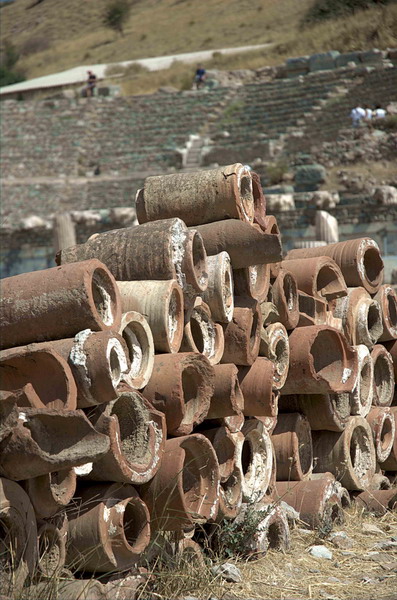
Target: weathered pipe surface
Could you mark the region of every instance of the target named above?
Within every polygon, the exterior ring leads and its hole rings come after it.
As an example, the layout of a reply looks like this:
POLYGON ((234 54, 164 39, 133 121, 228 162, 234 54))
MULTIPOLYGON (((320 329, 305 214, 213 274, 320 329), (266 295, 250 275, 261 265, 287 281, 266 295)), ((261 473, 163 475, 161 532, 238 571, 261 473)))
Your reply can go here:
POLYGON ((344 333, 348 341, 353 345, 364 344, 371 348, 377 341, 382 333, 382 316, 379 303, 369 295, 363 287, 349 288, 347 296, 337 300, 333 313, 335 317, 342 319, 342 324, 344 333))
POLYGON ((375 450, 370 426, 366 420, 358 415, 350 418, 345 430, 340 433, 328 431, 312 431, 313 445, 313 452, 315 460, 314 473, 330 472, 349 490, 363 490, 368 486, 375 472, 376 460, 375 450))
POLYGON ((226 219, 239 219, 252 222, 254 218, 254 201, 251 174, 249 170, 239 163, 220 168, 189 173, 177 173, 147 177, 144 184, 144 188, 138 191, 136 197, 136 205, 138 221, 142 223, 175 217, 183 219, 187 225, 198 225, 226 219))
POLYGON ((397 292, 389 285, 382 285, 373 299, 379 303, 381 309, 383 330, 382 335, 378 338, 381 342, 393 340, 397 339, 397 292))
POLYGON ((243 298, 235 297, 235 307, 232 321, 224 327, 224 353, 221 360, 222 363, 234 363, 238 365, 249 366, 253 364, 258 356, 260 341, 260 334, 262 326, 262 317, 259 304, 255 301, 247 298, 243 298))
POLYGON ((394 341, 386 342, 385 341, 384 345, 390 354, 391 357, 393 362, 394 375, 396 382, 397 380, 397 340, 394 341))
POLYGON ((1 442, 12 433, 13 428, 17 425, 19 416, 18 405, 17 403, 19 394, 14 392, 0 391, 0 442, 1 442))
POLYGON ((214 389, 206 419, 214 419, 231 416, 242 413, 244 408, 244 400, 238 378, 238 369, 235 364, 222 364, 214 366, 215 379, 214 380, 214 389))
POLYGON ((297 482, 291 481, 276 482, 276 497, 293 507, 300 515, 300 520, 313 529, 319 529, 323 532, 328 532, 332 529, 334 522, 340 523, 343 522, 343 516, 341 503, 335 493, 335 479, 332 474, 326 473, 323 478, 310 481, 301 481, 297 482))
POLYGON ((20 412, 18 423, 10 436, 1 443, 0 450, 0 474, 17 481, 35 477, 71 467, 93 462, 102 456, 109 449, 109 439, 95 430, 81 410, 72 411, 49 409, 33 409, 27 408, 20 412))
POLYGON ((277 398, 273 394, 273 387, 275 371, 275 366, 273 362, 266 358, 262 357, 258 357, 254 363, 249 367, 244 366, 239 368, 238 376, 240 387, 244 400, 244 409, 243 411, 245 416, 276 416, 278 412, 277 398))
POLYGON ((207 280, 206 273, 206 254, 200 236, 195 235, 193 244, 186 226, 180 218, 174 218, 99 234, 84 244, 78 245, 61 251, 57 256, 58 264, 71 263, 93 257, 100 259, 108 268, 118 281, 150 280, 165 280, 176 279, 179 285, 184 289, 190 286, 200 292, 205 288, 207 280), (190 264, 194 265, 193 271, 183 269, 190 264))
POLYGON ((156 409, 165 413, 168 433, 172 435, 185 435, 191 432, 194 427, 205 419, 210 406, 210 402, 214 389, 214 370, 207 358, 201 354, 189 352, 177 354, 162 354, 155 356, 153 374, 143 393, 156 409))
POLYGON ((234 284, 236 296, 248 296, 262 303, 267 297, 270 283, 270 264, 258 264, 258 265, 247 267, 243 269, 237 269, 233 271, 234 284))
POLYGON ((0 575, 1 592, 7 598, 13 598, 22 593, 22 588, 27 577, 32 576, 35 570, 38 558, 37 545, 37 528, 35 515, 28 496, 21 486, 14 482, 4 478, 0 478, 0 517, 2 533, 1 545, 2 567, 0 575))
POLYGON ((309 421, 305 416, 298 413, 286 413, 278 415, 277 424, 272 434, 272 440, 276 459, 277 481, 299 481, 308 479, 311 474, 313 466, 313 453, 311 433, 309 421))
POLYGON ((346 296, 347 292, 346 284, 341 271, 335 261, 326 256, 319 256, 317 257, 282 261, 281 267, 289 271, 293 274, 297 281, 298 289, 314 297, 327 300, 327 301, 341 297, 346 296))
POLYGON ((308 258, 323 256, 327 256, 333 259, 337 263, 341 270, 347 286, 351 287, 358 286, 362 286, 371 294, 375 294, 382 283, 384 266, 380 253, 379 248, 375 241, 369 238, 361 238, 357 239, 314 248, 294 249, 287 253, 286 260, 308 258))
MULTIPOLYGON (((313 325, 329 324, 328 320, 331 318, 328 315, 329 311, 327 311, 327 302, 317 297, 314 297, 301 291, 298 291, 299 315, 298 327, 313 325)), ((331 312, 332 322, 334 318, 331 312)), ((340 321, 340 331, 342 325, 340 321)))
POLYGON ((68 523, 66 514, 59 516, 51 522, 45 522, 40 525, 37 536, 38 538, 39 558, 37 566, 37 579, 41 578, 50 579, 56 576, 59 571, 64 568, 66 557, 66 547, 68 523))
POLYGON ((234 284, 230 258, 226 251, 207 257, 208 279, 208 286, 206 291, 201 294, 204 301, 210 308, 212 317, 215 321, 222 323, 227 323, 231 321, 233 315, 234 305, 234 284))
POLYGON ((263 326, 265 327, 270 324, 275 323, 280 321, 280 316, 276 307, 272 302, 267 301, 260 303, 260 307, 263 320, 263 326))
POLYGON ((372 403, 377 406, 389 406, 392 404, 395 384, 393 360, 390 354, 383 345, 379 344, 374 346, 371 353, 374 369, 374 394, 372 403))
POLYGON ((142 389, 148 382, 152 373, 154 361, 154 345, 152 333, 148 323, 144 317, 139 313, 134 311, 130 311, 123 314, 119 332, 122 336, 127 346, 130 363, 130 369, 121 373, 121 379, 133 389, 142 389))
MULTIPOLYGON (((239 550, 245 557, 253 559, 263 557, 269 549, 279 550, 284 552, 288 550, 290 546, 290 532, 287 517, 284 510, 281 506, 272 504, 263 504, 255 508, 244 505, 242 510, 236 519, 236 523, 243 523, 245 519, 249 519, 249 511, 257 512, 259 518, 256 530, 252 532, 252 535, 245 536, 241 541, 241 546, 239 550)), ((254 515, 252 518, 257 519, 254 515)))
POLYGON ((271 298, 274 305, 275 305, 279 315, 279 321, 284 325, 287 330, 292 330, 297 326, 299 319, 299 313, 298 290, 296 279, 292 273, 284 269, 280 269, 276 278, 272 285, 271 292, 271 298))
POLYGON ((383 490, 377 490, 365 491, 358 495, 355 499, 358 505, 366 511, 374 514, 377 516, 383 516, 389 511, 395 511, 397 508, 397 491, 396 487, 391 489, 383 490))
POLYGON ((290 350, 290 364, 287 380, 281 391, 282 394, 307 393, 313 394, 350 392, 353 388, 357 375, 357 353, 346 341, 343 335, 335 329, 324 326, 309 326, 295 329, 289 336, 290 350))
POLYGON ((213 365, 218 364, 222 357, 224 352, 224 333, 221 325, 213 321, 209 307, 203 302, 201 298, 197 298, 189 315, 189 319, 184 328, 184 334, 180 350, 183 352, 194 352, 203 354, 209 361, 213 365))
POLYGON ((366 417, 371 407, 374 395, 374 366, 369 349, 365 345, 360 345, 354 346, 357 353, 358 363, 358 368, 356 381, 352 391, 349 395, 351 407, 351 414, 366 417))
MULTIPOLYGON (((391 451, 389 455, 384 462, 381 463, 381 469, 389 472, 397 471, 397 434, 394 437, 393 445, 391 451)), ((394 419, 395 427, 395 431, 397 431, 397 407, 394 406, 389 409, 394 419)))
POLYGON ((382 463, 387 459, 391 452, 393 447, 395 435, 395 418, 388 407, 373 407, 367 416, 367 420, 370 425, 372 432, 375 446, 376 456, 378 463, 382 463))
POLYGON ((241 431, 244 435, 245 439, 242 447, 241 456, 241 467, 243 475, 242 483, 243 495, 243 500, 250 503, 259 501, 265 496, 272 478, 273 456, 273 448, 270 436, 262 422, 257 419, 250 419, 245 421, 241 431))
POLYGON ((136 565, 150 540, 150 515, 145 503, 140 499, 135 489, 131 485, 113 484, 94 485, 84 489, 80 495, 80 504, 77 510, 70 514, 69 521, 69 542, 67 552, 67 563, 70 568, 94 573, 99 572, 119 571, 130 569, 136 565))
POLYGON ((210 442, 202 434, 194 434, 166 440, 164 456, 159 470, 153 479, 140 489, 142 496, 149 508, 154 529, 177 531, 188 528, 195 523, 203 523, 210 519, 215 519, 217 514, 219 498, 219 466, 215 452, 210 442))
POLYGON ((144 315, 148 322, 152 332, 155 348, 157 352, 175 353, 179 351, 183 334, 184 307, 182 290, 175 280, 166 281, 118 281, 117 283, 120 293, 123 313, 131 311, 135 311, 144 315))
POLYGON ((254 201, 254 223, 260 226, 262 230, 266 231, 267 226, 266 217, 266 202, 261 183, 260 175, 253 171, 251 171, 252 185, 252 189, 254 201))
POLYGON ((2 296, 0 302, 0 347, 3 349, 41 341, 70 338, 83 329, 89 328, 95 331, 118 328, 121 320, 121 304, 116 282, 107 268, 98 260, 86 260, 82 262, 14 276, 2 280, 2 296))
POLYGON ((262 328, 259 355, 267 358, 274 363, 273 386, 274 389, 281 389, 284 385, 288 374, 289 364, 289 341, 287 332, 283 324, 277 322, 262 328))
POLYGON ((123 384, 119 389, 117 399, 99 407, 90 417, 97 431, 109 436, 110 442, 110 447, 107 453, 95 462, 92 469, 85 477, 90 480, 123 482, 133 484, 143 484, 150 480, 158 470, 163 453, 166 436, 165 418, 163 414, 155 410, 145 398, 138 392, 123 384))
POLYGON ((77 387, 71 370, 65 359, 54 348, 31 350, 27 347, 8 349, 0 353, 0 376, 2 389, 8 391, 21 390, 16 399, 18 405, 35 408, 65 409, 74 410, 77 404, 77 387))
POLYGON ((76 488, 76 473, 73 467, 56 471, 43 475, 34 478, 28 479, 24 482, 24 487, 32 503, 36 515, 38 519, 44 519, 52 517, 62 509, 67 506, 74 495, 76 488))
POLYGON ((233 269, 240 269, 254 265, 264 264, 277 262, 281 260, 282 250, 280 236, 273 234, 264 233, 258 226, 233 219, 197 226, 197 230, 202 236, 205 248, 208 255, 216 255, 223 251, 228 252, 233 269))
POLYGON ((350 403, 348 394, 297 394, 289 396, 280 396, 279 401, 279 412, 300 412, 306 416, 312 430, 318 430, 341 431, 345 428, 350 416, 350 403))

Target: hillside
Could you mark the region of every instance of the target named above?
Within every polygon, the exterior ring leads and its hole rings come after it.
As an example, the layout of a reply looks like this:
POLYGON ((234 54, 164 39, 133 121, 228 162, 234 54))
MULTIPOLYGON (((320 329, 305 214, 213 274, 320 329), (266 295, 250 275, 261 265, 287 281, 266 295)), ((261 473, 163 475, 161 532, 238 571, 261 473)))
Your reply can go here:
POLYGON ((341 18, 302 28, 302 23, 308 10, 315 4, 315 0, 228 0, 208 0, 200 3, 194 0, 134 0, 123 37, 104 27, 102 19, 107 0, 84 1, 74 0, 35 0, 17 0, 1 8, 1 44, 13 44, 20 58, 15 66, 29 78, 56 72, 81 64, 103 63, 207 49, 267 43, 273 43, 272 50, 251 53, 224 60, 224 68, 254 68, 261 65, 279 63, 287 56, 296 55, 331 49, 342 51, 364 49, 370 47, 386 48, 397 44, 397 7, 395 2, 356 13, 348 18, 341 18))

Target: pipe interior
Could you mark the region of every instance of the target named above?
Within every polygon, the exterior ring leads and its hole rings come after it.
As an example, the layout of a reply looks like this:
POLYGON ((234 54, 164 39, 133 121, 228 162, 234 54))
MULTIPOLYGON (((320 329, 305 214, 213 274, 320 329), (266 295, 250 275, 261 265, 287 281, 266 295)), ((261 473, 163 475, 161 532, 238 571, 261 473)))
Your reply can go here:
POLYGON ((310 470, 312 468, 313 458, 312 440, 310 426, 308 422, 300 420, 299 426, 297 429, 298 447, 299 461, 301 470, 303 475, 306 475, 310 470))
POLYGON ((279 374, 284 373, 288 366, 289 362, 289 357, 288 346, 286 340, 281 336, 278 340, 274 349, 277 371, 279 374))
POLYGON ((338 295, 343 295, 343 287, 337 273, 330 265, 323 265, 320 269, 317 275, 316 284, 317 290, 320 295, 326 298, 330 296, 334 298, 338 295))
POLYGON ((73 469, 62 469, 64 470, 55 471, 49 474, 51 493, 53 497, 58 504, 67 504, 70 498, 71 489, 74 489, 76 477, 73 469))
POLYGON ((283 279, 283 289, 285 300, 287 306, 289 311, 295 310, 297 303, 297 291, 294 278, 292 277, 290 273, 286 273, 283 279))
POLYGON ((387 308, 389 316, 390 321, 390 325, 393 327, 397 327, 397 305, 395 296, 391 293, 387 293, 387 308))
POLYGON ((182 423, 194 421, 196 413, 199 409, 200 405, 200 388, 202 384, 202 377, 193 366, 184 367, 181 378, 182 390, 185 411, 185 415, 182 423))
POLYGON ((140 501, 133 498, 126 504, 123 519, 123 524, 124 534, 127 542, 131 548, 140 543, 142 534, 144 534, 147 526, 147 515, 140 501))
MULTIPOLYGON (((146 333, 139 323, 129 322, 123 330, 122 335, 127 345, 131 365, 129 373, 131 377, 138 377, 146 365, 148 356, 144 354, 148 347, 148 341, 146 335, 146 333)), ((118 378, 121 374, 121 370, 119 360, 117 355, 118 371, 118 378)), ((117 354, 113 348, 110 356, 111 360, 113 352, 117 354)))
POLYGON ((201 235, 196 231, 194 234, 192 244, 192 255, 193 265, 197 280, 201 288, 205 289, 208 280, 206 254, 203 241, 201 235))
POLYGON ((219 483, 223 491, 228 504, 231 505, 235 505, 239 501, 241 494, 241 478, 237 469, 229 476, 229 477, 226 481, 219 483))
POLYGON ((150 437, 148 431, 148 423, 150 419, 150 415, 143 403, 138 393, 130 392, 132 393, 120 395, 114 403, 111 410, 111 415, 115 415, 118 420, 120 431, 120 443, 122 452, 124 456, 129 463, 137 463, 145 465, 150 464, 152 459, 151 454, 150 437))
MULTIPOLYGON (((168 314, 167 331, 169 343, 172 347, 175 339, 179 339, 182 325, 180 317, 182 310, 181 302, 181 298, 180 294, 176 288, 173 288, 172 292, 170 296, 168 310, 168 314)), ((179 348, 175 349, 178 350, 179 348)))
POLYGON ((366 277, 369 282, 375 285, 383 268, 383 262, 381 258, 377 249, 373 247, 369 247, 364 251, 363 262, 366 277))
POLYGON ((242 470, 245 477, 248 474, 251 468, 253 460, 253 453, 252 442, 248 439, 246 439, 243 444, 242 449, 241 456, 242 470))
POLYGON ((387 404, 393 392, 393 386, 394 380, 393 367, 383 354, 379 354, 374 363, 374 379, 377 392, 378 400, 381 404, 387 404))
POLYGON ((226 313, 228 314, 232 308, 234 303, 233 298, 233 283, 229 267, 224 270, 224 278, 222 290, 223 294, 223 302, 226 309, 226 313))
POLYGON ((370 357, 368 357, 362 365, 360 372, 359 379, 359 385, 360 405, 366 406, 371 396, 373 388, 373 375, 372 366, 370 362, 370 357))
POLYGON ((253 314, 250 335, 250 349, 252 350, 254 347, 257 340, 258 328, 259 323, 259 319, 257 311, 256 310, 253 314))
POLYGON ((240 180, 239 190, 240 194, 241 201, 246 214, 251 216, 254 206, 254 200, 252 188, 252 180, 251 176, 243 175, 240 180))
POLYGON ((113 324, 114 320, 114 315, 115 295, 114 288, 111 281, 106 272, 99 269, 96 269, 93 274, 91 286, 93 299, 95 307, 100 317, 104 324, 109 326, 113 324))
POLYGON ((376 342, 382 333, 383 328, 382 323, 381 313, 379 304, 372 301, 368 308, 367 319, 367 327, 369 334, 370 338, 374 344, 376 342))
POLYGON ((185 454, 182 475, 182 487, 188 512, 196 513, 200 512, 199 507, 201 507, 203 502, 202 482, 201 480, 205 475, 205 465, 204 467, 205 456, 199 461, 197 454, 192 451, 186 443, 184 447, 185 454))
POLYGON ((190 320, 190 329, 193 341, 199 353, 203 353, 204 349, 204 333, 201 324, 192 316, 190 320))
POLYGON ((40 570, 46 575, 52 575, 57 569, 60 566, 61 552, 59 545, 59 540, 55 533, 50 530, 44 530, 39 538, 39 562, 40 570))
POLYGON ((285 548, 286 538, 285 524, 279 519, 277 519, 270 523, 267 530, 267 538, 270 549, 275 549, 277 550, 285 548))
POLYGON ((392 445, 394 437, 393 435, 392 420, 392 416, 387 414, 383 420, 380 435, 380 442, 382 451, 385 451, 392 445))
POLYGON ((316 338, 311 347, 310 352, 312 356, 314 368, 317 374, 327 381, 341 383, 344 368, 343 359, 343 354, 340 339, 334 332, 326 330, 320 330, 317 334, 316 338))
POLYGON ((233 461, 234 457, 235 449, 235 445, 231 439, 227 435, 223 435, 220 440, 216 438, 214 440, 214 448, 218 459, 220 470, 221 477, 223 475, 222 471, 230 472, 230 466, 233 461))
POLYGON ((367 431, 363 427, 359 426, 352 431, 350 442, 350 457, 352 468, 359 479, 365 476, 368 471, 372 466, 372 462, 370 448, 372 441, 368 437, 367 431))

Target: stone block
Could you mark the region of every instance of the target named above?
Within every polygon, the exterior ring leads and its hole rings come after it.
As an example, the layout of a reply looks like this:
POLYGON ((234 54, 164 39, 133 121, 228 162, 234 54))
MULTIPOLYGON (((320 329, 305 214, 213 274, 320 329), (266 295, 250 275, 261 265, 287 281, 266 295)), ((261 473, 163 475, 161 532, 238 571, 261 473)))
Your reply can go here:
POLYGON ((347 67, 345 66, 350 66, 349 63, 360 64, 360 52, 352 52, 348 53, 344 53, 337 56, 335 61, 336 65, 336 68, 347 67))
POLYGON ((318 53, 311 56, 309 60, 309 68, 310 72, 334 69, 336 68, 336 60, 339 55, 339 51, 329 51, 324 53, 318 53))
POLYGON ((297 76, 303 74, 307 74, 309 71, 309 57, 307 56, 300 57, 290 58, 286 60, 286 71, 287 77, 292 77, 297 76))
POLYGON ((360 55, 360 59, 363 64, 382 64, 383 59, 386 57, 387 53, 378 49, 372 49, 370 50, 361 52, 360 55))
POLYGON ((310 165, 302 165, 296 168, 295 173, 294 182, 295 180, 295 191, 314 191, 318 189, 320 185, 325 182, 326 178, 326 170, 322 165, 316 164, 310 165))

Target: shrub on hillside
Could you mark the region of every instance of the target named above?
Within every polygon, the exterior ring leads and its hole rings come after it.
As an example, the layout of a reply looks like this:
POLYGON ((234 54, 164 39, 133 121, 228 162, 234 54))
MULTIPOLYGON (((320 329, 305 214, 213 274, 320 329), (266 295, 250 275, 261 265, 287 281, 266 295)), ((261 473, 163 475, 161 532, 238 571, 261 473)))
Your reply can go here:
POLYGON ((357 11, 387 4, 396 0, 316 0, 303 19, 303 23, 308 23, 341 17, 353 14, 357 11))
POLYGON ((128 0, 111 0, 107 5, 104 12, 103 21, 104 25, 123 35, 123 30, 126 23, 128 19, 131 8, 131 2, 128 0))
POLYGON ((26 80, 23 74, 15 68, 15 66, 19 58, 19 54, 12 42, 6 41, 1 49, 0 56, 0 87, 20 82, 26 80))

